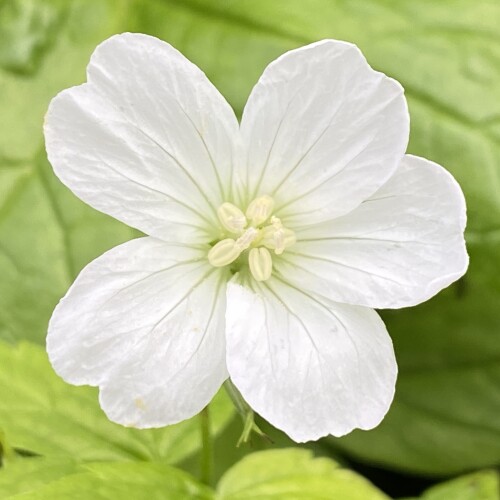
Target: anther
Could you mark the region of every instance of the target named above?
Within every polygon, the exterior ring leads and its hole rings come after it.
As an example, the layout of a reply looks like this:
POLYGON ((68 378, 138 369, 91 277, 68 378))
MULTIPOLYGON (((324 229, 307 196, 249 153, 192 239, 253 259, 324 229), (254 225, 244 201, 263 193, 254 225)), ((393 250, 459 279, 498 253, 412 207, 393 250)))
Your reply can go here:
POLYGON ((263 247, 251 249, 249 253, 249 267, 252 275, 256 281, 265 281, 269 279, 272 273, 272 259, 270 251, 263 247))
POLYGON ((213 247, 211 249, 208 254, 208 259, 209 263, 215 267, 223 267, 231 263, 238 258, 241 252, 240 247, 235 240, 231 239, 225 239, 220 241, 213 247))
POLYGON ((258 226, 265 222, 271 215, 274 207, 274 201, 271 197, 267 195, 263 195, 253 200, 249 205, 246 211, 246 216, 250 221, 253 226, 258 226))
POLYGON ((241 256, 247 254, 250 274, 258 281, 264 281, 270 278, 273 269, 272 250, 277 256, 282 254, 287 248, 296 242, 296 237, 293 231, 283 226, 280 218, 273 215, 274 203, 273 199, 266 194, 253 200, 248 206, 245 213, 232 203, 226 202, 219 206, 217 214, 221 224, 228 235, 233 237, 224 239, 213 246, 208 253, 208 262, 215 267, 224 267, 236 261, 241 256))
POLYGON ((282 226, 278 228, 274 225, 269 225, 262 229, 262 235, 261 244, 270 249, 274 250, 277 255, 280 255, 287 248, 296 242, 296 238, 295 233, 291 230, 282 226))
POLYGON ((236 245, 240 250, 240 252, 248 248, 252 243, 255 239, 259 233, 259 230, 255 229, 254 227, 250 227, 237 239, 235 243, 236 245))
POLYGON ((221 223, 225 229, 232 233, 238 234, 242 233, 247 224, 247 220, 243 212, 237 207, 231 203, 225 201, 217 210, 217 214, 221 223))
POLYGON ((282 254, 285 248, 284 239, 284 229, 280 219, 274 215, 270 220, 271 224, 274 229, 273 239, 274 241, 274 249, 276 254, 278 255, 282 254))

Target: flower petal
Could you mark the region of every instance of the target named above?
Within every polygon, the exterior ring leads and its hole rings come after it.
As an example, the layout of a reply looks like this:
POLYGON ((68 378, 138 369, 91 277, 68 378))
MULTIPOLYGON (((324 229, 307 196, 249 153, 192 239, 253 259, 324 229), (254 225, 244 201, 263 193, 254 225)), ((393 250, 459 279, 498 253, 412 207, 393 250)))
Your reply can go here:
POLYGON ((409 120, 406 101, 399 83, 372 69, 356 46, 345 42, 325 40, 286 53, 269 65, 253 90, 244 111, 241 129, 247 152, 248 187, 252 198, 259 194, 268 194, 276 199, 276 214, 289 225, 319 222, 349 212, 377 190, 394 172, 406 149, 409 130, 409 120))
POLYGON ((218 225, 215 210, 224 201, 228 201, 235 140, 239 133, 237 120, 229 105, 201 71, 170 45, 151 36, 128 33, 111 37, 96 48, 87 69, 88 83, 63 91, 52 100, 45 122, 46 145, 49 159, 57 175, 74 193, 91 206, 149 234, 167 240, 206 241, 206 232, 218 225))
POLYGON ((224 329, 225 285, 221 284, 221 272, 206 263, 206 250, 170 245, 160 240, 148 237, 130 241, 111 250, 89 264, 81 273, 55 310, 50 322, 47 343, 49 357, 56 372, 67 381, 77 385, 88 384, 101 386, 101 404, 111 420, 124 424, 140 427, 162 426, 182 420, 199 412, 211 399, 226 378, 224 329))
POLYGON ((275 268, 290 281, 309 290, 336 301, 378 308, 396 308, 414 305, 427 300, 463 275, 467 269, 468 259, 463 235, 466 219, 466 208, 462 191, 452 176, 440 166, 425 159, 409 155, 404 158, 394 176, 374 195, 346 216, 297 231, 298 242, 284 254, 280 262, 276 262, 275 268))
POLYGON ((271 423, 298 442, 313 440, 329 434, 341 436, 356 428, 369 429, 378 425, 388 409, 393 398, 397 369, 391 341, 379 316, 372 310, 355 306, 336 304, 300 291, 275 278, 263 283, 252 283, 253 291, 232 282, 228 285, 226 323, 227 365, 232 380, 250 406, 271 423))

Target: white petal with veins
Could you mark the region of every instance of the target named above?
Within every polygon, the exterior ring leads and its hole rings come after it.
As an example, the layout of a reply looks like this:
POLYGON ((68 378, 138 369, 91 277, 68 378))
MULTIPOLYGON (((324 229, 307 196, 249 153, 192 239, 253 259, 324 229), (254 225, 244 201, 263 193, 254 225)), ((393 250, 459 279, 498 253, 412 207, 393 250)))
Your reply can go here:
POLYGON ((407 155, 392 178, 376 193, 348 215, 319 225, 306 227, 297 231, 297 243, 285 253, 280 261, 275 263, 275 269, 290 282, 336 301, 378 308, 398 308, 417 304, 427 300, 464 274, 468 264, 464 235, 466 212, 463 194, 455 179, 440 166, 425 159, 407 155))
POLYGON ((249 195, 247 201, 260 194, 268 194, 276 200, 275 213, 288 228, 296 224, 314 223, 347 213, 376 191, 394 172, 405 151, 408 139, 409 123, 406 101, 399 83, 372 69, 357 47, 349 43, 331 40, 325 40, 286 53, 270 64, 254 88, 245 107, 241 125, 242 134, 247 154, 247 174, 239 182, 245 185, 249 195))
POLYGON ((239 133, 237 120, 230 106, 201 71, 170 45, 151 36, 129 33, 112 37, 97 47, 87 69, 88 83, 65 90, 52 100, 44 126, 48 156, 57 175, 74 193, 91 206, 149 234, 169 241, 180 240, 190 244, 205 241, 207 233, 218 227, 216 208, 230 195, 231 173, 239 133))
POLYGON ((253 291, 234 282, 228 283, 226 323, 227 364, 231 379, 251 407, 272 424, 285 432, 297 442, 313 440, 329 434, 341 436, 356 428, 370 429, 378 425, 388 409, 393 397, 397 370, 391 340, 380 317, 372 310, 360 307, 338 304, 313 297, 272 277, 263 284, 254 284, 253 291))
POLYGON ((241 130, 230 106, 200 70, 168 44, 150 36, 128 33, 111 37, 96 48, 87 69, 88 83, 63 91, 52 100, 44 126, 48 156, 58 177, 78 196, 93 207, 151 235, 118 246, 87 265, 53 312, 46 345, 54 369, 69 383, 99 385, 101 406, 111 420, 131 427, 159 427, 190 418, 208 404, 228 374, 252 408, 296 441, 309 441, 330 434, 341 436, 356 428, 370 429, 379 424, 392 402, 397 370, 391 340, 377 312, 365 307, 402 307, 426 300, 465 273, 468 261, 464 240, 465 205, 461 189, 442 167, 421 158, 405 156, 410 121, 401 85, 370 67, 356 45, 328 39, 288 52, 269 65, 251 93, 242 117, 241 130))
POLYGON ((130 241, 111 250, 92 262, 84 269, 56 308, 50 321, 47 348, 52 365, 58 374, 73 384, 99 385, 101 389, 101 404, 111 420, 126 425, 141 427, 157 427, 177 422, 195 415, 210 401, 226 377, 224 328, 225 288, 220 271, 209 265, 205 257, 206 250, 172 245, 156 239, 147 237, 130 241))

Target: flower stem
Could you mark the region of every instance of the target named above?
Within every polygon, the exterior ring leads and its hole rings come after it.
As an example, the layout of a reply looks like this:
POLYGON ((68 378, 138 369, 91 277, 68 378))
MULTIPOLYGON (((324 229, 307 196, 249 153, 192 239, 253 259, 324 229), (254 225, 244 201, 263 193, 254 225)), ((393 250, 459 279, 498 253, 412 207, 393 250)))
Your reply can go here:
POLYGON ((237 443, 237 447, 244 443, 248 443, 253 432, 264 438, 272 442, 268 436, 258 427, 254 420, 254 412, 245 401, 230 379, 227 379, 224 386, 237 411, 240 415, 243 421, 243 431, 237 443))
POLYGON ((210 419, 209 406, 207 405, 201 412, 199 415, 200 421, 202 447, 201 451, 200 478, 203 483, 210 485, 211 483, 213 471, 213 446, 210 428, 210 419))

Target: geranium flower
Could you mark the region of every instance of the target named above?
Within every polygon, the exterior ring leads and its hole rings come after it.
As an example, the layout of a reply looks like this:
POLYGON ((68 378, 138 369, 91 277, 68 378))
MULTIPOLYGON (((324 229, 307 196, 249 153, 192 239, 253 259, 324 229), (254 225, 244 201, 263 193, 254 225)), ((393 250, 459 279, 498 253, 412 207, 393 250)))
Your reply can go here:
POLYGON ((147 35, 125 34, 110 38, 96 49, 88 67, 88 83, 63 91, 52 100, 44 125, 48 157, 58 177, 84 202, 149 235, 115 247, 85 267, 53 313, 46 346, 54 368, 68 383, 99 385, 102 410, 116 423, 143 428, 170 425, 199 413, 228 377, 255 411, 299 442, 331 434, 340 436, 356 428, 371 429, 381 421, 393 398, 397 369, 391 339, 374 308, 399 308, 423 302, 464 274, 468 261, 464 242, 465 202, 458 184, 440 165, 406 154, 410 119, 401 85, 370 67, 356 45, 328 39, 284 54, 268 66, 251 93, 239 125, 232 109, 203 73, 170 45, 147 35))

